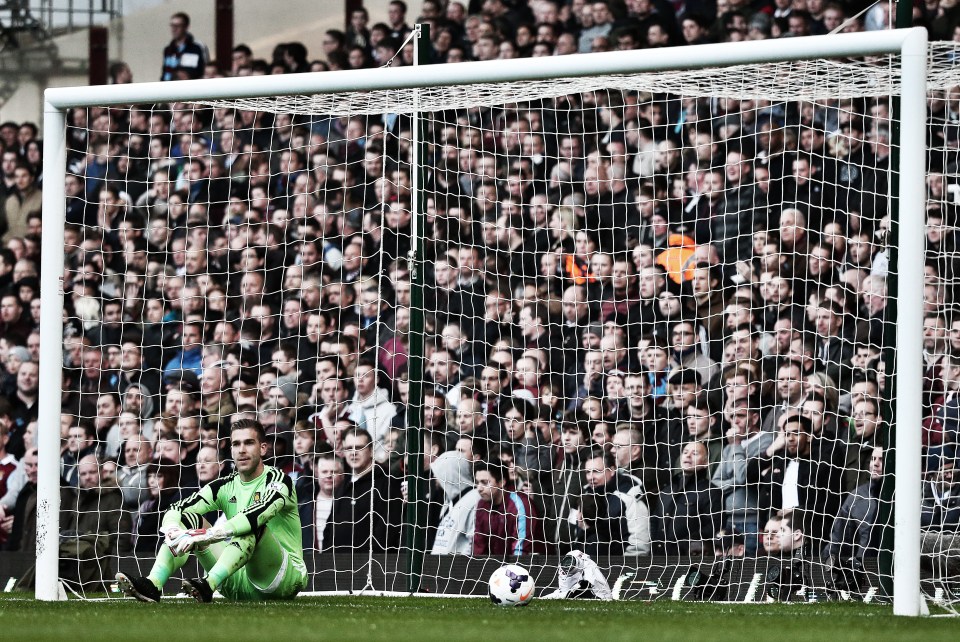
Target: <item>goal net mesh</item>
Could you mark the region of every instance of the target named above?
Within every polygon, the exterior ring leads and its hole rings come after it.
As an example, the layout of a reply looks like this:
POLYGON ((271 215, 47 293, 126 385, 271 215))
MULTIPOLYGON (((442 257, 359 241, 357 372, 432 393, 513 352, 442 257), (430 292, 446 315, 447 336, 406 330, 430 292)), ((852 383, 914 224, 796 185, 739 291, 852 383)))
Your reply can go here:
MULTIPOLYGON (((405 591, 412 561, 424 555, 420 591, 450 594, 485 593, 488 573, 509 559, 531 567, 544 594, 555 583, 560 556, 580 549, 596 560, 619 598, 757 600, 876 596, 890 505, 883 491, 888 376, 881 349, 894 346, 895 326, 884 315, 898 274, 888 245, 896 185, 893 98, 899 91, 899 60, 886 56, 546 81, 87 109, 69 111, 64 343, 61 576, 79 593, 103 591, 118 568, 145 575, 160 544, 159 519, 170 505, 232 469, 229 424, 240 418, 259 418, 270 436, 266 462, 288 473, 296 487, 311 591, 405 591), (424 495, 405 485, 408 408, 423 403, 424 495), (410 400, 411 312, 424 316, 422 397, 410 400), (423 549, 411 552, 404 536, 408 502, 416 500, 427 515, 423 549), (423 263, 414 267, 413 182, 421 172, 423 263), (415 109, 422 126, 420 165, 413 167, 415 109), (415 308, 414 269, 423 270, 423 304, 415 308)), ((959 127, 955 48, 938 46, 931 63, 925 308, 924 539, 926 593, 949 604, 957 562, 954 462, 957 437, 960 333, 953 306, 959 127)))

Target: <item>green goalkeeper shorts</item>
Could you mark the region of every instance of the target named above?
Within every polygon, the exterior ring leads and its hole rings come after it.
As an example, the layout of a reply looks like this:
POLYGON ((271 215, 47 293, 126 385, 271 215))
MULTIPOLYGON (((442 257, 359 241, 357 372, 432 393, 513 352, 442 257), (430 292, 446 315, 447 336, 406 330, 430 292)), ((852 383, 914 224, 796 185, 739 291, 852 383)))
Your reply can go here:
POLYGON ((307 573, 303 562, 293 560, 285 552, 281 566, 273 583, 266 587, 260 587, 256 585, 249 579, 246 568, 241 568, 235 573, 223 581, 216 589, 227 599, 237 601, 251 601, 284 600, 292 599, 307 586, 307 573))

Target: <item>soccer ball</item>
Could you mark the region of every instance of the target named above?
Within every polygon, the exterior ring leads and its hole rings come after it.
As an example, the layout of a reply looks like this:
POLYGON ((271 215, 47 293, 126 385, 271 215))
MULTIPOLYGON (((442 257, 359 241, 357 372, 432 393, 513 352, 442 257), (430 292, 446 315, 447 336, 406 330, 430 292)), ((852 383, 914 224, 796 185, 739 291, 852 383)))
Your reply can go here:
POLYGON ((517 565, 510 564, 498 568, 491 576, 489 580, 489 595, 492 602, 499 606, 525 606, 531 601, 534 595, 535 585, 534 579, 527 570, 517 565))

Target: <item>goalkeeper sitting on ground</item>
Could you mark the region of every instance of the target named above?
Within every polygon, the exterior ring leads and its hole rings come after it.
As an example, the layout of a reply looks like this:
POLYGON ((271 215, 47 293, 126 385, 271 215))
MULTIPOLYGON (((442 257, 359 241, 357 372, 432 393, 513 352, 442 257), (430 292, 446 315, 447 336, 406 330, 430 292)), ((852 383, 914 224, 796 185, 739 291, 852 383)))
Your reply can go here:
POLYGON ((231 425, 231 450, 237 471, 225 478, 215 480, 197 492, 173 505, 163 516, 161 531, 165 533, 165 541, 147 578, 117 574, 118 585, 125 594, 145 602, 159 602, 162 588, 170 576, 186 562, 188 553, 193 552, 206 572, 206 577, 184 580, 182 589, 199 602, 211 602, 215 589, 229 599, 244 600, 291 599, 305 587, 307 574, 303 561, 300 524, 295 493, 290 479, 281 471, 262 462, 267 447, 264 427, 256 420, 242 419, 231 425), (222 511, 222 516, 213 527, 203 529, 201 516, 214 510, 222 511))

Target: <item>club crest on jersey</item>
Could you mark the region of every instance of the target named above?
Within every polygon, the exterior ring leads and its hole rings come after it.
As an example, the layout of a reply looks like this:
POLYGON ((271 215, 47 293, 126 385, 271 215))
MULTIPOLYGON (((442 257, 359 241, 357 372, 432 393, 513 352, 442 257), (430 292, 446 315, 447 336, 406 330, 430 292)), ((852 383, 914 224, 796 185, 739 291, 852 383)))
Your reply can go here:
POLYGON ((258 491, 254 493, 253 500, 254 503, 259 502, 261 498, 261 493, 262 492, 258 491))

